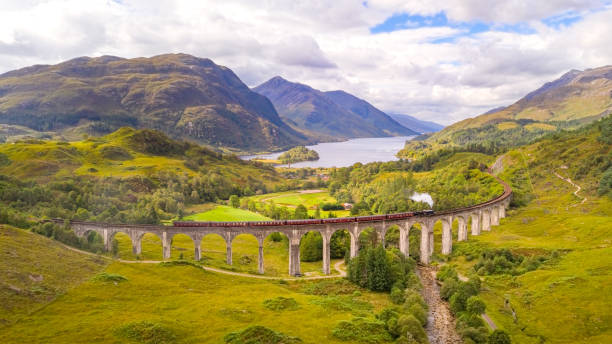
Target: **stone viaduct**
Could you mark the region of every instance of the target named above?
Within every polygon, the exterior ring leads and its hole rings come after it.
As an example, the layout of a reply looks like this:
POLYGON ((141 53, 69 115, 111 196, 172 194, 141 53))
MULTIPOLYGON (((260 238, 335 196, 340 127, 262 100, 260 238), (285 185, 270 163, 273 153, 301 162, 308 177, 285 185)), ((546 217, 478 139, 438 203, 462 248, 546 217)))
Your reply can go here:
MULTIPOLYGON (((232 265, 232 240, 240 234, 251 234, 257 239, 259 247, 258 272, 264 274, 264 241, 266 237, 275 232, 283 233, 289 238, 289 275, 300 276, 300 240, 308 231, 315 231, 321 233, 323 240, 323 272, 330 275, 330 241, 334 231, 347 230, 350 235, 350 257, 355 257, 359 250, 359 235, 365 228, 373 228, 382 243, 390 226, 398 226, 400 236, 399 249, 404 255, 409 256, 409 231, 413 225, 419 224, 421 228, 420 243, 420 260, 422 264, 428 264, 434 251, 434 226, 439 220, 442 225, 442 241, 441 254, 446 255, 451 254, 453 239, 452 226, 454 219, 458 221, 457 241, 468 240, 468 221, 471 217, 471 235, 478 235, 483 231, 490 231, 492 226, 499 225, 500 219, 505 217, 505 210, 509 205, 512 194, 511 188, 502 181, 498 180, 504 187, 504 191, 500 196, 483 203, 463 208, 437 212, 421 212, 319 220, 304 220, 300 222, 312 222, 307 224, 295 224, 301 221, 235 222, 176 223, 172 226, 114 224, 74 221, 69 224, 78 236, 83 237, 93 230, 102 236, 106 249, 110 250, 113 237, 120 232, 127 234, 131 239, 134 254, 141 254, 141 244, 143 236, 147 233, 152 233, 161 238, 164 259, 170 259, 172 237, 178 234, 185 234, 193 240, 195 249, 195 260, 201 260, 201 239, 210 234, 216 234, 225 239, 227 264, 232 265)), ((52 221, 64 223, 60 219, 52 221)))

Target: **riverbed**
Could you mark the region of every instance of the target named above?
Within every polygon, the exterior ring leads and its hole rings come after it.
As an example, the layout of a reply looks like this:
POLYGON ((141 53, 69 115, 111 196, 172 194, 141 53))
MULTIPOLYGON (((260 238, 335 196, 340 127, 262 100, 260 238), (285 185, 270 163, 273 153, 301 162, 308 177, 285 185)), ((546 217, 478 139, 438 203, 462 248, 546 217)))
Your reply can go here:
POLYGON ((456 330, 455 324, 455 320, 451 312, 447 303, 440 299, 440 289, 435 279, 436 270, 430 266, 418 266, 418 272, 423 288, 423 296, 429 308, 428 315, 428 321, 426 330, 430 344, 459 344, 464 343, 456 330))
MULTIPOLYGON (((398 160, 395 154, 404 147, 406 141, 412 140, 416 136, 405 136, 401 137, 363 138, 353 139, 341 142, 336 142, 320 143, 315 145, 307 146, 307 148, 315 150, 319 155, 319 160, 313 161, 307 161, 291 164, 291 167, 301 168, 302 167, 345 167, 350 166, 358 162, 363 163, 367 163, 381 161, 383 162, 388 161, 398 160)), ((282 152, 277 153, 258 155, 241 156, 242 159, 249 160, 254 158, 275 160, 282 152)))

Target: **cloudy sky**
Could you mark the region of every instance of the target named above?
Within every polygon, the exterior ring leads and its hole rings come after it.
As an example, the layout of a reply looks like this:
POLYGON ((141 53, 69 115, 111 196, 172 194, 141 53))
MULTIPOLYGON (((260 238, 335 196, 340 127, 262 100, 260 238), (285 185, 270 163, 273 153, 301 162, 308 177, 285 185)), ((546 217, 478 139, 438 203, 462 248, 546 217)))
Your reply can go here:
POLYGON ((63 1, 1 0, 0 5, 0 73, 33 64, 49 64, 80 56, 114 55, 124 57, 150 56, 171 52, 182 52, 209 58, 234 70, 245 83, 252 87, 276 75, 324 90, 343 89, 367 100, 384 111, 408 114, 446 124, 477 115, 494 107, 510 104, 528 92, 572 69, 583 69, 612 64, 612 0, 491 1, 487 0, 379 0, 357 1, 334 0, 202 1, 112 0, 63 1))

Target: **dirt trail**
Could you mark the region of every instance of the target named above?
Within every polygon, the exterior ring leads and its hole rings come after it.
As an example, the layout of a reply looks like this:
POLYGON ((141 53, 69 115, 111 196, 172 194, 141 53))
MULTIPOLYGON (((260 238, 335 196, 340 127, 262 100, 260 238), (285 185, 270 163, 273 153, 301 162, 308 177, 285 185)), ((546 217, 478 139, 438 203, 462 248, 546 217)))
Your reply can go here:
POLYGON ((426 266, 419 266, 417 271, 423 286, 423 296, 429 307, 428 318, 428 323, 426 329, 430 344, 462 344, 461 338, 456 331, 454 318, 447 304, 441 300, 439 292, 439 286, 437 285, 435 275, 436 271, 432 267, 426 266))
MULTIPOLYGON (((327 279, 345 277, 347 272, 341 268, 343 261, 340 261, 334 264, 334 267, 340 274, 332 275, 315 276, 305 277, 293 277, 289 278, 258 275, 236 272, 215 268, 203 266, 198 266, 206 271, 214 272, 229 275, 251 278, 271 280, 284 280, 288 281, 307 280, 327 279)), ((110 257, 81 250, 67 245, 61 244, 61 245, 70 250, 84 254, 118 262, 130 264, 159 264, 165 261, 149 260, 131 260, 115 259, 110 257)))
POLYGON ((579 196, 578 194, 581 190, 581 187, 573 182, 572 181, 569 177, 567 178, 565 178, 559 174, 555 171, 552 172, 559 178, 565 181, 570 184, 577 189, 576 190, 574 193, 575 196, 579 198, 582 198, 582 201, 579 203, 570 206, 576 206, 576 205, 585 203, 588 200, 586 199, 588 198, 579 196))

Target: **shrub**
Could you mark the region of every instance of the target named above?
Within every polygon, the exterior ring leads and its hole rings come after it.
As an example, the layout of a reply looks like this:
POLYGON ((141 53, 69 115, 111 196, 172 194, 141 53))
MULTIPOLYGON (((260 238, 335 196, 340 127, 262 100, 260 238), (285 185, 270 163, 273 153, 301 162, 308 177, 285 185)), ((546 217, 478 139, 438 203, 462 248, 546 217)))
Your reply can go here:
POLYGON ((448 279, 453 279, 457 280, 458 279, 458 275, 455 269, 449 265, 445 265, 438 271, 436 276, 438 280, 442 281, 446 281, 448 279))
POLYGON ((332 331, 332 335, 337 338, 344 341, 354 341, 366 343, 378 343, 392 340, 391 335, 387 332, 386 327, 384 322, 377 320, 359 317, 355 317, 350 321, 340 321, 332 331))
POLYGON ((402 315, 398 320, 397 325, 400 329, 400 333, 403 335, 409 333, 417 342, 422 343, 427 343, 427 336, 420 322, 412 315, 402 315))
POLYGON ((301 343, 302 339, 295 337, 291 337, 260 325, 254 325, 256 326, 251 326, 241 331, 234 332, 227 334, 224 338, 225 343, 234 344, 284 344, 301 343))
POLYGON ((497 329, 492 332, 488 339, 488 343, 491 344, 510 344, 511 342, 509 335, 504 331, 502 330, 497 329))
POLYGON ((405 299, 405 297, 404 293, 401 288, 395 287, 394 288, 393 287, 389 296, 392 303, 393 302, 395 304, 400 304, 404 303, 405 299))
POLYGON ((488 338, 488 332, 486 328, 482 327, 476 328, 472 327, 468 327, 459 331, 460 335, 464 338, 464 342, 467 342, 466 338, 467 339, 471 340, 475 343, 482 344, 486 343, 488 338))
POLYGON ((300 250, 300 255, 301 261, 308 262, 312 262, 321 260, 322 258, 323 243, 321 234, 318 232, 309 232, 304 235, 301 241, 300 250))
POLYGON ((97 274, 93 279, 94 281, 103 282, 112 282, 117 283, 127 281, 127 280, 128 279, 121 275, 117 274, 112 274, 104 272, 97 274))
POLYGON ((427 309, 427 305, 419 292, 415 290, 411 289, 407 289, 405 292, 405 307, 408 306, 408 307, 414 304, 419 304, 422 308, 427 309))
POLYGON ((116 336, 146 344, 157 344, 174 343, 176 336, 172 330, 158 323, 147 321, 142 321, 138 322, 133 322, 117 328, 114 332, 116 336))
POLYGON ((459 287, 459 283, 461 283, 454 279, 449 279, 445 281, 444 282, 440 291, 440 297, 445 300, 449 300, 454 293, 456 293, 459 287))
POLYGON ((270 240, 272 240, 274 242, 279 242, 283 240, 283 235, 281 233, 277 232, 273 232, 273 233, 269 235, 270 240))
POLYGON ((409 312, 420 322, 423 327, 427 324, 427 311, 418 303, 416 303, 411 305, 408 309, 409 312))
POLYGON ((286 310, 295 310, 299 308, 299 306, 296 300, 292 298, 277 297, 272 299, 268 299, 263 302, 263 305, 267 308, 271 310, 277 311, 286 310))
POLYGON ((453 313, 456 314, 465 310, 466 306, 466 301, 467 297, 462 293, 457 292, 452 295, 449 300, 450 308, 453 313))
POLYGON ((480 315, 472 314, 465 312, 463 312, 459 317, 457 323, 457 328, 460 329, 471 327, 476 328, 485 327, 484 321, 482 319, 480 315))
POLYGON ((479 297, 475 296, 472 296, 467 299, 467 304, 466 309, 469 313, 478 315, 484 313, 486 308, 485 304, 479 297))

